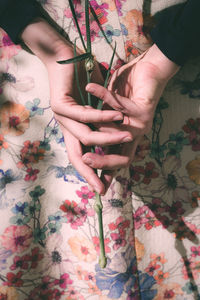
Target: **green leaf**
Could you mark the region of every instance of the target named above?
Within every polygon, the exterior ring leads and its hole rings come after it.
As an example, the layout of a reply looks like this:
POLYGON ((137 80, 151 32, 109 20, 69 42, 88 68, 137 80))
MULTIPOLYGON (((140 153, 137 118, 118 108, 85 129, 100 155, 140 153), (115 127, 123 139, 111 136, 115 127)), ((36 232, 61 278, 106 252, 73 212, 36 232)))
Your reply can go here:
POLYGON ((73 1, 71 0, 69 0, 69 3, 70 7, 73 17, 74 20, 79 34, 79 36, 81 40, 83 46, 85 50, 86 51, 87 51, 83 38, 83 36, 80 29, 76 15, 76 13, 74 8, 73 1))
POLYGON ((91 42, 90 29, 89 14, 89 0, 85 0, 85 19, 86 25, 85 23, 86 27, 87 43, 87 52, 91 53, 91 42))
MULTIPOLYGON (((110 73, 110 72, 112 65, 113 61, 116 51, 116 43, 115 41, 115 46, 113 52, 110 62, 109 67, 107 71, 106 78, 104 83, 104 87, 107 88, 108 81, 110 73)), ((99 99, 99 100, 98 104, 97 109, 101 110, 103 105, 103 101, 99 99)))
POLYGON ((102 27, 96 14, 92 6, 91 5, 90 3, 91 12, 94 18, 97 23, 102 34, 108 44, 112 44, 111 43, 108 39, 102 27))
POLYGON ((66 60, 61 61, 57 61, 57 63, 62 64, 67 64, 74 63, 84 60, 88 58, 91 58, 92 57, 91 53, 85 53, 83 54, 82 54, 73 58, 66 60))
MULTIPOLYGON (((83 94, 81 90, 79 79, 78 72, 77 63, 75 63, 75 78, 78 90, 79 90, 79 94, 83 105, 87 105, 86 104, 83 94)), ((76 41, 75 39, 74 48, 74 57, 76 57, 76 41)))

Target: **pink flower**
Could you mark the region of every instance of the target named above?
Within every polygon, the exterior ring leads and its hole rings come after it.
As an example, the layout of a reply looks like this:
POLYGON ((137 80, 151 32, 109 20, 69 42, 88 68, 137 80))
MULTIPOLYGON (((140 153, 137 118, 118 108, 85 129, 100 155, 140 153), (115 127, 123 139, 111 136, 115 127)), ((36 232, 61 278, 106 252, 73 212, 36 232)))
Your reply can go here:
POLYGON ((148 218, 146 217, 145 212, 149 211, 147 206, 141 206, 143 207, 139 207, 133 215, 134 219, 134 225, 135 229, 139 229, 142 225, 147 223, 148 222, 148 218))
POLYGON ((26 181, 31 181, 29 180, 34 181, 37 179, 37 174, 40 172, 39 169, 26 168, 28 169, 26 171, 28 174, 27 173, 24 179, 26 181))
MULTIPOLYGON (((96 21, 92 21, 94 22, 91 22, 90 27, 90 32, 91 42, 93 42, 98 35, 98 34, 100 30, 98 25, 96 21)), ((80 29, 81 29, 81 32, 85 39, 86 41, 87 39, 86 30, 86 26, 84 25, 82 25, 80 29)))
POLYGON ((154 271, 160 268, 162 266, 158 264, 157 265, 156 261, 151 261, 148 266, 145 270, 145 272, 146 272, 151 276, 153 276, 154 275, 154 271))
MULTIPOLYGON (((84 22, 85 18, 85 14, 82 6, 80 3, 77 3, 75 7, 76 16, 79 23, 80 22, 84 22)), ((72 9, 68 8, 64 10, 64 14, 66 17, 71 19, 73 17, 71 11, 71 10, 72 9)), ((74 0, 73 2, 75 2, 74 0)))
POLYGON ((13 260, 14 262, 14 264, 10 266, 11 271, 12 270, 16 270, 17 268, 26 269, 24 270, 28 269, 28 262, 30 258, 28 255, 25 255, 21 257, 19 256, 15 256, 13 260))
POLYGON ((66 289, 68 285, 73 283, 73 282, 70 278, 69 274, 65 273, 61 275, 60 278, 61 279, 57 279, 53 282, 57 285, 58 284, 61 288, 66 289))
POLYGON ((2 30, 0 30, 0 59, 9 59, 14 56, 18 54, 21 49, 22 48, 18 45, 13 44, 9 36, 2 30))
POLYGON ((4 285, 12 286, 21 287, 23 284, 23 280, 21 278, 23 274, 23 272, 19 271, 21 272, 19 272, 16 274, 9 272, 9 274, 8 272, 6 276, 8 281, 3 283, 5 284, 4 285))
POLYGON ((40 261, 41 260, 42 260, 44 256, 40 251, 39 247, 36 247, 31 250, 30 260, 31 264, 31 268, 36 268, 38 264, 40 261))
POLYGON ((118 229, 120 232, 124 232, 124 229, 128 228, 130 225, 130 221, 128 220, 124 220, 124 218, 120 216, 120 217, 117 218, 115 223, 113 222, 108 225, 110 230, 114 230, 118 229))
POLYGON ((89 190, 87 186, 83 186, 82 188, 81 186, 81 191, 77 190, 76 193, 78 196, 79 197, 80 197, 82 202, 85 204, 87 204, 88 203, 88 199, 92 199, 95 195, 95 193, 90 191, 89 190))
MULTIPOLYGON (((99 255, 100 250, 100 246, 99 237, 95 236, 92 238, 92 240, 95 246, 95 249, 99 255)), ((107 245, 110 243, 110 239, 108 238, 104 238, 104 242, 105 250, 106 253, 110 253, 111 251, 110 247, 107 245)))
POLYGON ((113 249, 116 250, 117 250, 121 247, 124 247, 126 245, 126 241, 122 235, 117 233, 111 233, 111 235, 110 235, 112 240, 116 242, 115 243, 113 246, 113 249))
POLYGON ((7 249, 12 250, 10 251, 15 252, 19 253, 25 251, 30 245, 32 237, 32 233, 31 229, 24 225, 25 226, 18 226, 12 225, 8 227, 7 227, 4 232, 0 237, 0 241, 1 241, 3 246, 7 249))
POLYGON ((187 280, 192 277, 193 277, 194 280, 197 280, 199 276, 200 270, 200 261, 188 261, 190 260, 186 261, 186 264, 187 262, 189 266, 187 268, 185 265, 185 263, 184 263, 182 271, 183 275, 183 277, 186 281, 187 280))
POLYGON ((70 286, 66 293, 68 294, 66 296, 68 297, 65 299, 70 299, 70 300, 74 299, 75 300, 79 299, 80 300, 84 300, 85 298, 77 291, 72 287, 70 286))
POLYGON ((191 248, 192 253, 191 256, 193 257, 200 256, 200 246, 197 247, 193 246, 191 248))

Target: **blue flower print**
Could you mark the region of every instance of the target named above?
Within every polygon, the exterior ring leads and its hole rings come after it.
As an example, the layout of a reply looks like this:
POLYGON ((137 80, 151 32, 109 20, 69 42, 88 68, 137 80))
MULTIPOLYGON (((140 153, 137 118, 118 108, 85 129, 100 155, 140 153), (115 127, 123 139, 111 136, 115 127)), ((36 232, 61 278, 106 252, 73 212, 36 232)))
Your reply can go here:
POLYGON ((127 267, 126 271, 121 273, 108 267, 112 263, 109 260, 106 269, 102 269, 96 264, 96 281, 97 287, 101 290, 109 290, 107 297, 114 299, 120 299, 124 291, 128 293, 128 300, 133 299, 137 299, 132 297, 133 295, 136 296, 138 292, 142 296, 142 300, 152 300, 155 296, 157 292, 156 290, 151 290, 152 286, 156 283, 155 279, 147 274, 137 270, 136 268, 137 262, 135 256, 130 262, 127 267), (131 291, 135 286, 139 286, 139 290, 133 292, 131 291))
POLYGON ((15 214, 22 213, 20 214, 25 215, 25 210, 28 205, 28 202, 25 202, 21 203, 23 202, 18 202, 12 209, 11 211, 15 214))
POLYGON ((86 182, 84 178, 79 174, 73 166, 69 164, 67 167, 53 166, 55 165, 53 165, 48 168, 48 172, 54 171, 55 173, 56 171, 56 178, 62 178, 65 180, 63 181, 74 183, 79 183, 79 181, 84 182, 86 182))
POLYGON ((122 35, 127 36, 128 35, 128 31, 124 24, 120 23, 122 34, 122 35))
POLYGON ((32 117, 36 115, 36 114, 39 115, 43 115, 44 111, 44 109, 43 108, 39 108, 38 106, 40 103, 40 99, 38 98, 36 98, 32 101, 34 102, 28 101, 25 105, 25 106, 30 112, 30 117, 32 117))
MULTIPOLYGON (((138 289, 133 292, 132 293, 132 297, 129 296, 128 300, 141 298, 141 300, 153 300, 157 293, 157 291, 156 289, 152 289, 153 285, 157 284, 156 283, 156 281, 153 276, 150 276, 150 275, 146 273, 142 273, 141 271, 138 271, 138 279, 137 277, 138 283, 138 289)), ((130 295, 129 291, 128 294, 130 295)))
MULTIPOLYGON (((120 36, 121 32, 121 31, 117 29, 112 29, 114 28, 110 25, 106 25, 105 29, 104 27, 104 32, 109 42, 111 43, 112 41, 113 36, 120 36)), ((99 35, 101 37, 103 37, 103 34, 100 30, 99 35)))
POLYGON ((0 191, 4 189, 6 186, 8 184, 20 179, 22 177, 19 175, 14 175, 13 171, 10 169, 4 172, 1 168, 0 170, 0 191))
POLYGON ((11 256, 12 255, 12 251, 10 250, 6 250, 5 248, 1 248, 0 251, 0 271, 1 271, 7 268, 7 258, 11 256))

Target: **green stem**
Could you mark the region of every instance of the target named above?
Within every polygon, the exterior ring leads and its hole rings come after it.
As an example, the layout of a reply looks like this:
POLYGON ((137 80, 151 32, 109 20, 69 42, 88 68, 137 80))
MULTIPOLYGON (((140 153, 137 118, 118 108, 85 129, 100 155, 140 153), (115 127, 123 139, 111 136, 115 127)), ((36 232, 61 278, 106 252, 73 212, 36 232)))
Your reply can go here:
MULTIPOLYGON (((91 95, 88 91, 87 95, 88 99, 88 105, 92 106, 91 95)), ((91 81, 91 72, 87 71, 86 74, 87 72, 87 83, 90 83, 91 81)))
POLYGON ((105 268, 107 263, 107 259, 105 253, 104 236, 103 227, 103 223, 102 210, 103 206, 102 204, 101 197, 96 191, 95 195, 96 195, 95 201, 94 208, 97 214, 98 218, 99 229, 99 233, 100 251, 99 264, 101 268, 105 268))

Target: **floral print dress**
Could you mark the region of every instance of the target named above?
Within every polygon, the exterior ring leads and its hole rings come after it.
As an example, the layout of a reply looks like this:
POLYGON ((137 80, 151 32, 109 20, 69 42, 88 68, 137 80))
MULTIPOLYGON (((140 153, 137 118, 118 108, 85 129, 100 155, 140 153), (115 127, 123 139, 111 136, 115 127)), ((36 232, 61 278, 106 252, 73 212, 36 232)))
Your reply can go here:
MULTIPOLYGON (((129 168, 120 170, 116 175, 107 193, 103 198, 103 214, 106 254, 108 261, 106 268, 101 269, 98 263, 99 248, 98 225, 97 218, 93 206, 95 195, 88 188, 87 183, 69 163, 61 130, 55 120, 50 106, 48 81, 46 69, 38 58, 12 43, 6 33, 1 29, 0 42, 0 225, 0 299, 19 300, 99 300, 120 299, 127 300, 200 299, 200 207, 200 116, 199 112, 200 86, 200 61, 196 58, 187 63, 168 85, 157 107, 151 133, 144 137, 137 151, 135 160, 129 168)), ((108 67, 115 41, 117 46, 112 72, 123 64, 132 61, 152 45, 143 32, 143 24, 151 25, 157 12, 178 2, 170 0, 152 0, 151 5, 149 1, 133 0, 91 0, 90 2, 98 19, 98 23, 91 13, 91 32, 93 52, 96 58, 104 68, 108 67)), ((66 31, 73 42, 78 35, 67 1, 46 0, 40 1, 44 8, 59 25, 66 31)), ((83 1, 74 1, 82 35, 86 37, 83 1)))

